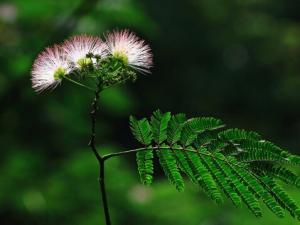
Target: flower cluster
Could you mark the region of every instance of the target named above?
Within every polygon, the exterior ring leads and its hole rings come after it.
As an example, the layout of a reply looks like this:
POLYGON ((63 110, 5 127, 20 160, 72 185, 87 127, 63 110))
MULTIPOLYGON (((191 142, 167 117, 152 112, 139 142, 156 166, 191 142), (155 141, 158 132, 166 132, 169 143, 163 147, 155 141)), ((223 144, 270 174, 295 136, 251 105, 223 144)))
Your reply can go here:
POLYGON ((72 81, 73 77, 80 75, 81 78, 88 78, 101 79, 104 86, 110 86, 117 83, 121 83, 127 80, 136 80, 136 72, 145 73, 149 73, 153 63, 151 49, 143 40, 139 38, 133 33, 127 30, 117 31, 107 34, 103 42, 101 38, 87 35, 80 35, 74 36, 67 40, 62 44, 47 48, 38 56, 33 65, 32 74, 32 86, 35 91, 40 92, 49 89, 55 88, 65 78, 72 81))

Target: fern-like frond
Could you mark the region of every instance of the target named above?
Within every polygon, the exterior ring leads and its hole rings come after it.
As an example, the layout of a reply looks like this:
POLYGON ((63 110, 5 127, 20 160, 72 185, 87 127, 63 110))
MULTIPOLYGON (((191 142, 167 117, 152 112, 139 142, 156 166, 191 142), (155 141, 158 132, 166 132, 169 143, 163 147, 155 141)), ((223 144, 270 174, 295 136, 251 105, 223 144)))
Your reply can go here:
POLYGON ((200 133, 207 130, 214 130, 222 128, 225 126, 221 120, 210 117, 199 117, 195 118, 192 118, 186 121, 186 125, 187 123, 193 131, 197 133, 200 133))
POLYGON ((154 142, 155 140, 156 144, 160 144, 167 139, 167 131, 168 123, 171 118, 171 114, 168 112, 163 114, 160 110, 158 110, 154 112, 151 118, 151 126, 154 142))
POLYGON ((261 171, 263 171, 269 175, 277 179, 279 179, 285 183, 291 185, 293 185, 299 188, 300 188, 300 177, 290 170, 282 166, 275 165, 269 164, 264 164, 266 165, 261 165, 258 169, 261 171))
POLYGON ((219 133, 219 137, 225 140, 231 141, 242 140, 260 140, 260 135, 255 132, 250 131, 246 131, 241 129, 233 128, 235 129, 228 129, 219 133))
POLYGON ((181 175, 178 167, 176 158, 173 153, 171 149, 169 149, 167 145, 163 144, 161 149, 158 149, 156 152, 158 156, 160 164, 162 167, 164 171, 164 172, 172 184, 175 185, 176 189, 179 191, 183 191, 184 189, 184 181, 181 175))
POLYGON ((144 185, 149 185, 152 183, 153 179, 154 168, 153 167, 153 150, 150 148, 146 149, 148 150, 137 152, 136 155, 136 159, 138 167, 138 169, 141 181, 144 185))
POLYGON ((130 127, 133 134, 138 141, 142 144, 147 146, 148 145, 152 142, 152 135, 151 128, 147 119, 145 118, 138 121, 132 116, 130 118, 130 127))
POLYGON ((241 149, 249 151, 254 150, 262 150, 268 152, 270 152, 274 154, 279 155, 282 157, 287 157, 291 154, 286 151, 282 149, 269 141, 261 140, 246 139, 239 142, 239 146, 241 149))
POLYGON ((183 128, 181 135, 181 144, 185 146, 190 145, 197 137, 197 136, 203 132, 208 131, 219 129, 225 126, 222 122, 221 120, 216 119, 209 117, 199 117, 195 118, 192 118, 186 121, 183 128))
POLYGON ((171 145, 175 144, 179 140, 181 135, 181 131, 183 127, 186 120, 186 116, 183 114, 179 114, 172 116, 168 126, 167 133, 167 142, 171 145))
POLYGON ((224 156, 219 153, 215 154, 221 156, 224 160, 216 160, 217 164, 219 165, 220 169, 223 173, 225 179, 228 179, 231 183, 233 187, 235 192, 243 201, 247 206, 252 213, 257 217, 261 217, 262 215, 261 206, 260 208, 259 202, 255 195, 249 189, 245 183, 241 181, 235 172, 229 167, 227 162, 225 161, 225 156, 224 156))
POLYGON ((298 217, 296 218, 300 219, 300 209, 299 207, 294 200, 290 197, 288 195, 282 188, 279 184, 278 184, 270 177, 266 175, 262 175, 261 180, 266 183, 266 187, 268 187, 273 196, 276 200, 283 208, 288 210, 293 217, 298 217))
POLYGON ((215 131, 205 131, 199 134, 198 135, 194 143, 198 146, 201 147, 203 147, 207 145, 216 140, 219 140, 218 135, 219 134, 215 131))
POLYGON ((299 188, 300 186, 300 177, 291 171, 283 167, 276 167, 278 168, 273 167, 269 172, 271 174, 275 177, 278 178, 284 182, 288 184, 294 185, 299 188))
POLYGON ((246 152, 242 152, 239 154, 237 156, 240 162, 256 162, 260 161, 265 162, 284 163, 292 163, 287 159, 282 157, 271 152, 266 151, 252 150, 253 151, 246 152))
MULTIPOLYGON (((212 200, 219 204, 223 202, 223 199, 221 194, 218 188, 218 186, 213 178, 213 176, 205 164, 205 162, 202 157, 196 157, 199 156, 198 153, 191 152, 187 152, 187 156, 189 160, 194 171, 195 178, 196 178, 200 185, 205 191, 212 200)), ((189 150, 195 150, 190 147, 189 146, 189 150)))
POLYGON ((147 119, 145 118, 141 120, 137 121, 132 115, 130 118, 130 125, 132 132, 137 140, 146 147, 146 151, 137 152, 136 155, 136 159, 141 182, 146 185, 150 185, 152 183, 153 179, 153 155, 153 151, 150 145, 152 141, 152 134, 150 125, 147 119))
POLYGON ((246 166, 235 166, 239 163, 238 162, 234 157, 228 157, 227 162, 228 166, 230 166, 234 172, 244 184, 248 185, 247 186, 252 192, 254 194, 259 198, 263 200, 264 203, 268 206, 271 211, 279 217, 283 217, 283 212, 280 206, 273 198, 272 196, 257 179, 257 178, 254 174, 250 172, 245 170, 246 166))
MULTIPOLYGON (((171 113, 162 113, 158 110, 153 113, 153 115, 151 118, 151 122, 152 128, 153 138, 158 147, 157 153, 161 167, 163 168, 164 172, 169 179, 172 184, 174 184, 177 190, 182 191, 184 188, 184 182, 177 165, 177 161, 170 148, 164 148, 168 145, 163 144, 160 146, 161 143, 167 139, 168 135, 168 124, 171 118, 171 113)), ((174 130, 168 136, 173 135, 172 139, 175 139, 177 135, 177 127, 174 126, 174 130)), ((177 119, 181 120, 180 119, 177 115, 177 119)))
POLYGON ((290 170, 284 167, 286 164, 293 165, 300 165, 300 157, 292 154, 287 151, 268 141, 262 140, 258 133, 235 128, 223 130, 224 125, 221 120, 208 117, 202 117, 192 118, 187 120, 184 114, 172 115, 168 112, 164 113, 158 110, 152 114, 150 124, 146 118, 139 121, 132 117, 130 119, 131 130, 136 139, 144 146, 137 152, 137 160, 141 181, 145 184, 151 184, 153 177, 153 151, 155 151, 161 167, 171 183, 181 192, 184 188, 184 174, 195 184, 199 185, 210 198, 219 204, 223 202, 223 194, 231 200, 234 205, 238 207, 245 204, 254 215, 258 217, 262 215, 261 203, 264 203, 277 217, 283 217, 285 208, 291 215, 300 218, 300 209, 294 200, 275 182, 279 179, 288 184, 300 187, 300 178, 290 170))
POLYGON ((190 180, 194 183, 197 183, 197 180, 194 173, 194 169, 193 166, 190 161, 186 152, 182 150, 177 150, 182 148, 180 146, 176 144, 175 144, 171 146, 170 147, 170 148, 176 158, 178 165, 182 172, 186 174, 190 180))

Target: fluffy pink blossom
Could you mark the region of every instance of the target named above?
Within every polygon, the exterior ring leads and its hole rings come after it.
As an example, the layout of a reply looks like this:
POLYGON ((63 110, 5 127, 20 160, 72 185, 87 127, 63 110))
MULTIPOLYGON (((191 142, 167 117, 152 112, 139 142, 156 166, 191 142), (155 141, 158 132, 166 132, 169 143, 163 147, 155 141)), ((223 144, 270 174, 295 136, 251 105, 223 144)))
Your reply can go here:
POLYGON ((81 68, 82 64, 86 63, 89 61, 86 57, 87 54, 91 53, 94 55, 99 55, 100 57, 104 57, 106 53, 106 49, 107 47, 105 43, 98 37, 91 36, 83 34, 81 35, 76 35, 65 41, 62 47, 71 63, 76 67, 74 68, 81 68))
POLYGON ((109 54, 122 59, 130 66, 138 71, 143 72, 149 73, 153 63, 151 50, 148 44, 144 43, 146 42, 135 35, 135 34, 127 30, 123 30, 119 31, 114 31, 108 34, 106 38, 106 42, 108 47, 109 54))
POLYGON ((47 89, 55 88, 61 81, 64 75, 65 75, 70 71, 66 57, 63 50, 57 45, 53 45, 55 46, 46 48, 43 52, 39 54, 33 65, 32 72, 31 71, 32 77, 32 86, 35 91, 41 92, 47 89))

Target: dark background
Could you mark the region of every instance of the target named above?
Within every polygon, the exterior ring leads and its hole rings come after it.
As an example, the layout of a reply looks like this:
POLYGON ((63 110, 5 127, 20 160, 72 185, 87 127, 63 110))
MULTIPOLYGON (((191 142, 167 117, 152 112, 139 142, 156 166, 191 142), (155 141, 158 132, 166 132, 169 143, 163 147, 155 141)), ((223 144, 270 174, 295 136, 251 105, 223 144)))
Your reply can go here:
MULTIPOLYGON (((94 225, 103 224, 103 215, 99 203, 97 163, 87 146, 90 126, 89 112, 93 94, 66 81, 54 91, 38 96, 31 87, 30 76, 31 66, 35 57, 46 46, 61 42, 73 34, 83 33, 101 35, 114 28, 129 28, 148 41, 153 49, 155 66, 149 76, 141 75, 136 83, 108 90, 102 93, 97 125, 98 133, 97 139, 101 153, 125 150, 137 146, 128 128, 128 116, 132 114, 141 117, 150 115, 157 107, 165 111, 184 112, 189 116, 213 116, 221 118, 228 126, 256 130, 264 137, 296 153, 300 146, 300 3, 296 0, 204 0, 200 1, 182 0, 63 0, 59 1, 47 0, 0 0, 0 150, 0 225, 51 225, 56 224, 69 225, 94 225)), ((287 219, 278 219, 266 210, 263 219, 257 219, 245 209, 235 209, 229 204, 219 207, 205 197, 196 187, 187 185, 185 193, 177 193, 160 174, 160 169, 156 169, 157 178, 151 188, 140 185, 133 154, 126 157, 113 159, 107 163, 107 182, 109 198, 114 225, 161 225, 165 224, 180 225, 209 225, 300 224, 287 214, 287 219)), ((292 196, 300 203, 299 191, 289 188, 292 196)))

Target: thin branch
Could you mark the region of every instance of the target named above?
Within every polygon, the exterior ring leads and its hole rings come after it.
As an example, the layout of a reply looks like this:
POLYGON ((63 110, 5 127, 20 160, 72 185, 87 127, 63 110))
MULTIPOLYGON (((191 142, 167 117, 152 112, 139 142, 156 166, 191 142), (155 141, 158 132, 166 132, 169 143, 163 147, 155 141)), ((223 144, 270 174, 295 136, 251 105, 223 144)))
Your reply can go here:
POLYGON ((109 210, 108 204, 106 191, 105 184, 105 161, 103 159, 100 161, 99 176, 99 180, 101 196, 105 218, 106 225, 111 225, 110 215, 109 210))
MULTIPOLYGON (((120 152, 113 153, 109 153, 109 154, 103 156, 102 158, 104 161, 110 158, 127 154, 142 151, 149 150, 151 148, 153 150, 166 149, 170 149, 170 147, 165 147, 155 146, 153 147, 145 147, 134 149, 129 150, 120 152)), ((183 151, 192 152, 196 153, 198 151, 194 150, 179 148, 173 148, 171 149, 176 150, 183 151)), ((206 155, 209 155, 207 154, 203 153, 206 155)))
POLYGON ((136 152, 141 151, 147 150, 148 149, 144 147, 142 148, 133 149, 129 150, 120 152, 112 153, 110 153, 106 155, 104 155, 102 159, 105 161, 106 160, 110 158, 123 155, 136 152))
POLYGON ((99 182, 101 198, 104 212, 106 225, 111 225, 111 223, 108 204, 105 185, 105 162, 101 156, 98 152, 96 146, 96 115, 98 111, 99 107, 98 103, 99 99, 100 92, 103 90, 102 87, 102 80, 98 78, 97 90, 95 91, 95 95, 94 99, 92 103, 92 109, 90 113, 91 117, 92 126, 91 127, 91 135, 89 145, 95 156, 99 164, 99 182))
POLYGON ((69 81, 79 86, 87 89, 91 91, 97 91, 92 88, 88 86, 78 82, 66 76, 64 78, 69 81))
MULTIPOLYGON (((149 146, 151 147, 145 147, 123 151, 114 153, 110 153, 103 156, 102 158, 104 161, 110 158, 127 154, 136 152, 143 151, 151 149, 153 150, 166 149, 170 150, 170 147, 152 146, 154 147, 149 146)), ((200 152, 196 150, 181 148, 172 148, 172 150, 179 151, 191 152, 195 153, 199 152, 199 154, 200 154, 213 157, 214 158, 221 160, 225 160, 211 154, 203 152, 200 152)))
POLYGON ((96 147, 95 138, 96 140, 96 115, 98 111, 99 107, 98 105, 99 97, 100 93, 102 89, 102 82, 99 80, 98 82, 97 89, 95 92, 95 96, 93 101, 92 104, 92 109, 90 113, 91 117, 92 126, 91 127, 91 135, 90 140, 88 145, 90 146, 93 152, 99 163, 100 163, 102 159, 97 150, 96 147))

